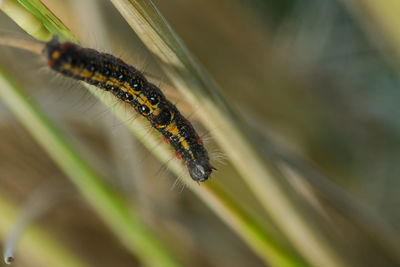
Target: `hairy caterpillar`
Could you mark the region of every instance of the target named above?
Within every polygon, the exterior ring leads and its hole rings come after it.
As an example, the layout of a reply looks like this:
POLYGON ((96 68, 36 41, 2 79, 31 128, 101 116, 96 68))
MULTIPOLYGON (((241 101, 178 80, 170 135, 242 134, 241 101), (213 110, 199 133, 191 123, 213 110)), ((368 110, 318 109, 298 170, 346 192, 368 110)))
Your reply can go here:
POLYGON ((159 131, 164 137, 165 141, 171 145, 174 149, 178 158, 183 160, 189 171, 190 175, 194 181, 201 182, 207 180, 214 168, 210 163, 209 155, 200 138, 191 124, 164 95, 158 87, 148 81, 136 68, 109 54, 99 52, 93 49, 84 48, 69 42, 60 43, 56 37, 46 44, 43 53, 47 59, 47 65, 52 69, 62 74, 62 75, 86 82, 99 88, 110 92, 123 101, 130 104, 139 114, 143 116, 151 123, 152 127, 159 131))

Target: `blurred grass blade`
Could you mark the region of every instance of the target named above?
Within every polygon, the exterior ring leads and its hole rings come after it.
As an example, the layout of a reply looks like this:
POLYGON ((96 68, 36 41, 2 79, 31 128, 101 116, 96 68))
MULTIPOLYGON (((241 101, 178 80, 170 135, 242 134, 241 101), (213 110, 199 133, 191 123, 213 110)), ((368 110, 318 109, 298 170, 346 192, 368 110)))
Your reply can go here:
POLYGON ((58 34, 56 35, 63 36, 69 40, 76 41, 75 37, 71 33, 67 27, 49 10, 43 4, 40 0, 17 0, 21 5, 26 8, 26 10, 32 14, 41 21, 47 30, 53 34, 58 34))
MULTIPOLYGON (((17 250, 21 253, 17 255, 21 258, 21 262, 29 262, 33 265, 38 266, 71 267, 90 266, 62 246, 49 235, 40 228, 35 226, 30 226, 23 235, 17 250)), ((15 208, 3 198, 3 194, 0 193, 0 212, 1 216, 0 225, 0 233, 1 239, 5 240, 5 239, 14 223, 16 216, 15 208)))
POLYGON ((181 176, 184 183, 189 188, 224 222, 236 232, 249 246, 267 265, 278 266, 306 266, 303 260, 289 253, 270 236, 262 230, 249 216, 239 209, 237 204, 214 185, 210 184, 203 184, 200 186, 194 183, 186 172, 182 178, 182 166, 180 161, 175 158, 171 159, 171 152, 167 146, 161 145, 154 148, 154 144, 158 142, 161 137, 149 134, 148 128, 140 119, 130 122, 134 111, 125 109, 123 105, 115 105, 115 100, 112 98, 105 97, 103 92, 92 86, 84 84, 88 89, 92 93, 106 104, 115 115, 119 117, 121 121, 125 122, 134 135, 162 162, 166 164, 168 169, 178 177, 181 176))
MULTIPOLYGON (((381 1, 367 0, 341 0, 348 7, 350 11, 354 13, 359 20, 364 29, 368 34, 372 43, 383 49, 382 44, 386 45, 395 55, 395 63, 399 68, 400 56, 400 18, 399 14, 400 10, 400 2, 397 0, 385 0, 384 5, 381 1)), ((386 58, 393 59, 391 52, 386 58)))
POLYGON ((192 105, 198 108, 197 113, 204 124, 212 132, 218 143, 222 147, 249 187, 268 213, 274 220, 276 225, 282 230, 293 244, 304 256, 311 263, 316 266, 346 266, 341 256, 336 251, 304 217, 296 208, 296 206, 285 193, 280 184, 279 178, 274 175, 255 149, 253 144, 247 139, 243 129, 237 119, 221 96, 215 84, 193 57, 150 0, 111 0, 115 6, 149 49, 161 60, 163 69, 170 79, 192 105))
POLYGON ((28 98, 23 92, 18 84, 10 78, 10 75, 6 73, 3 67, 0 67, 0 97, 5 104, 14 114, 36 140, 75 184, 92 206, 130 251, 136 254, 146 266, 179 266, 179 265, 167 247, 135 216, 130 211, 123 201, 110 189, 105 185, 93 170, 92 170, 67 141, 62 134, 42 113, 28 98))
POLYGON ((36 17, 33 13, 31 13, 17 2, 17 0, 2 0, 0 3, 0 9, 12 19, 23 29, 29 34, 39 40, 46 41, 50 40, 52 35, 41 22, 42 21, 36 17))
POLYGON ((299 266, 307 266, 303 259, 297 258, 297 259, 286 252, 280 247, 274 243, 274 239, 270 236, 266 236, 262 229, 258 226, 256 222, 252 221, 250 217, 239 209, 235 202, 224 195, 222 191, 213 187, 213 189, 206 188, 202 190, 194 188, 192 189, 226 224, 230 225, 249 246, 255 252, 270 266, 292 266, 290 267, 299 266))

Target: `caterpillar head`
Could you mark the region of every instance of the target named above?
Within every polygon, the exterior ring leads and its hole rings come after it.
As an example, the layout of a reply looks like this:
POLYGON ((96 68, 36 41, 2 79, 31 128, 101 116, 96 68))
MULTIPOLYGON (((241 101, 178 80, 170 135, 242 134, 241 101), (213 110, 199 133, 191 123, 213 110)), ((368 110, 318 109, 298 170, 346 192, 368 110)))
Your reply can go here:
POLYGON ((191 177, 194 181, 198 182, 202 182, 206 181, 211 174, 213 170, 217 169, 212 166, 211 166, 208 160, 202 159, 204 160, 200 160, 189 162, 187 166, 191 177))

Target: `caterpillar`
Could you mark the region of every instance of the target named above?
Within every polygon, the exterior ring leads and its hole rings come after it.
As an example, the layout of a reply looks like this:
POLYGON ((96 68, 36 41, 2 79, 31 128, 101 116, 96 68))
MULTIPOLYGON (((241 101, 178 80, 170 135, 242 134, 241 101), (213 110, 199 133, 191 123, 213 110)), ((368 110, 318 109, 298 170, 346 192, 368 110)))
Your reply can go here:
POLYGON ((140 71, 116 57, 110 54, 102 53, 90 48, 85 48, 70 42, 66 42, 60 43, 56 36, 52 40, 46 43, 42 53, 46 57, 48 66, 53 70, 67 77, 82 81, 95 86, 105 91, 111 92, 116 97, 132 106, 136 112, 144 117, 150 122, 151 126, 163 135, 165 141, 171 145, 175 151, 177 158, 182 159, 187 168, 192 179, 197 182, 203 182, 207 180, 215 168, 210 163, 210 159, 201 139, 192 125, 166 97, 158 87, 148 81, 140 71))

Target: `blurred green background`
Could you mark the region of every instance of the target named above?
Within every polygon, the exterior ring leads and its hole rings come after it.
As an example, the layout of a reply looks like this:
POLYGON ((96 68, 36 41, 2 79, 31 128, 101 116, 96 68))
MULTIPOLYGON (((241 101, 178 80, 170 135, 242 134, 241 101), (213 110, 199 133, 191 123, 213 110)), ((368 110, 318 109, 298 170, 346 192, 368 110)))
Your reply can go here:
MULTIPOLYGON (((303 197, 324 220, 316 219, 327 239, 350 266, 399 266, 400 185, 400 124, 398 62, 395 38, 377 13, 386 14, 368 1, 304 0, 190 0, 157 0, 155 4, 201 63, 220 86, 224 96, 267 161, 271 161, 285 175, 288 187, 296 193, 292 198, 303 197)), ((44 67, 44 61, 35 55, 12 48, 0 47, 0 63, 17 77, 29 94, 73 141, 82 154, 131 205, 157 234, 169 244, 186 266, 265 266, 263 262, 190 191, 184 188, 141 144, 132 137, 124 125, 78 83, 56 76, 44 67)), ((82 41, 82 45, 114 54, 149 74, 152 78, 193 122, 202 134, 208 134, 196 120, 196 109, 185 103, 163 74, 155 60, 108 1, 50 1, 43 1, 82 41)), ((90 266, 140 266, 138 260, 126 251, 70 184, 64 182, 69 195, 38 219, 38 224, 90 266)), ((0 195, 7 201, 20 208, 35 188, 52 181, 65 181, 64 175, 0 102, 0 195)), ((264 230, 272 233, 290 252, 295 250, 279 233, 226 160, 217 164, 218 172, 209 182, 218 184, 261 224, 264 230)), ((15 266, 44 266, 22 250, 17 250, 15 266)), ((0 13, 0 31, 23 33, 7 16, 0 13)), ((211 139, 209 147, 212 151, 218 150, 211 139)), ((392 20, 390 25, 399 26, 392 20)))

